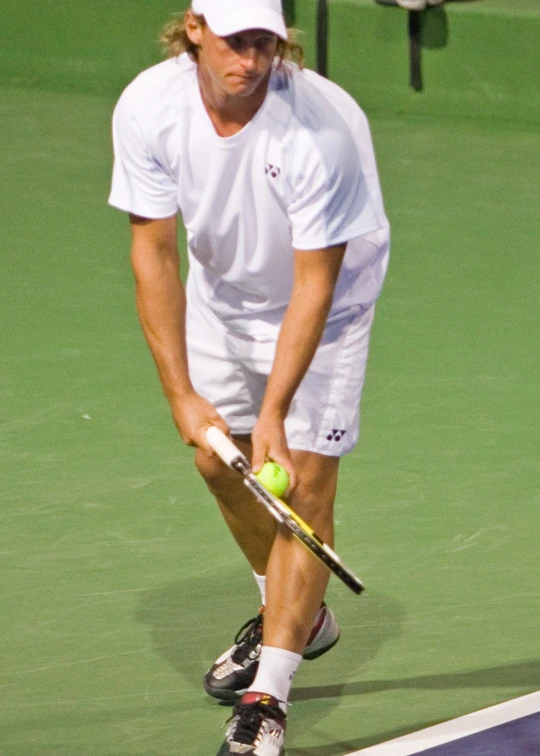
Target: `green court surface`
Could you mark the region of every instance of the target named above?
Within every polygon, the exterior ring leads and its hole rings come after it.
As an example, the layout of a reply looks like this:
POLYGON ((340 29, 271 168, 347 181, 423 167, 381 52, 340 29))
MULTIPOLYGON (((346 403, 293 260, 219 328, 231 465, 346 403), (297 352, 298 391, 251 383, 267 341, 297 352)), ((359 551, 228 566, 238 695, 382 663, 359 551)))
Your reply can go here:
MULTIPOLYGON (((330 655, 300 667, 290 710, 288 756, 338 756, 538 689, 540 680, 538 558, 540 524, 538 371, 539 367, 539 65, 533 44, 540 29, 536 2, 492 0, 450 4, 428 22, 446 25, 446 44, 424 49, 426 92, 408 91, 405 15, 400 9, 337 0, 331 4, 330 75, 357 96, 370 117, 393 236, 393 259, 377 314, 363 405, 361 445, 343 463, 337 510, 337 549, 366 582, 367 593, 358 599, 333 579, 327 597, 343 628, 342 641, 330 655)), ((1 351, 0 362, 0 593, 1 597, 0 756, 209 756, 217 752, 230 711, 204 696, 200 677, 258 605, 254 583, 173 427, 134 310, 126 217, 106 206, 111 165, 109 121, 117 94, 136 72, 159 57, 152 41, 175 4, 94 0, 72 12, 59 0, 49 0, 22 14, 19 3, 4 0, 0 60, 1 351)), ((288 5, 297 25, 307 29, 308 59, 313 61, 313 1, 288 5)))

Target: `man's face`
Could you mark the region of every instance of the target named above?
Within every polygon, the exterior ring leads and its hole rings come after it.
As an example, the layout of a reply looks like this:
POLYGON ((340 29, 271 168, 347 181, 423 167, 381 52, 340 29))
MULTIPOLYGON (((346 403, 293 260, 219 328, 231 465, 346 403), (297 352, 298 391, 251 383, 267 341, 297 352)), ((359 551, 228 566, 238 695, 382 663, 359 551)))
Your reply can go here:
POLYGON ((227 37, 217 37, 207 25, 199 26, 196 36, 199 52, 198 64, 203 75, 209 78, 214 90, 230 96, 248 96, 254 93, 267 78, 277 49, 278 39, 276 35, 264 30, 251 30, 243 31, 227 37))

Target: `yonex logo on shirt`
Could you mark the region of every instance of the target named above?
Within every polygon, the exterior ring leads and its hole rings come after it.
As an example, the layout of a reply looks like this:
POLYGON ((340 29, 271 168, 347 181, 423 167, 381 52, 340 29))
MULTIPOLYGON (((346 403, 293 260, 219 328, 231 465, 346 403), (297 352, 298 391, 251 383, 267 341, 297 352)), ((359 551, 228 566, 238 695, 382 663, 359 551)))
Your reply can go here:
POLYGON ((271 177, 276 178, 280 173, 280 168, 269 163, 265 166, 265 174, 270 174, 271 177))
POLYGON ((329 441, 335 441, 337 442, 341 440, 345 434, 346 433, 346 429, 334 429, 325 437, 329 441))

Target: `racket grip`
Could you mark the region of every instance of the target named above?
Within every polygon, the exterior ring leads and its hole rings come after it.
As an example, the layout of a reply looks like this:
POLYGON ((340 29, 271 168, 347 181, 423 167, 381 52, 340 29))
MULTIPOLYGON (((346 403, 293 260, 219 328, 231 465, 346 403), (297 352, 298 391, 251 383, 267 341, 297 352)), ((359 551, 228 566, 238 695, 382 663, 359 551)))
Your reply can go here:
POLYGON ((207 429, 206 435, 208 443, 216 454, 221 458, 224 463, 231 467, 234 460, 241 458, 245 459, 244 456, 231 440, 218 428, 216 426, 212 426, 207 429))

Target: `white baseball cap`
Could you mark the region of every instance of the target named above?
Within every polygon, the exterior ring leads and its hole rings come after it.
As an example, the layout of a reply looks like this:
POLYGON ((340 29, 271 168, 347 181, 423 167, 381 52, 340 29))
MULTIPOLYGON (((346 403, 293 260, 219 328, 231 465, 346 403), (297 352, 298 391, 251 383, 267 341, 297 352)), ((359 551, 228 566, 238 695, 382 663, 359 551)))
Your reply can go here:
POLYGON ((221 37, 225 37, 238 32, 253 29, 263 29, 274 33, 282 39, 287 39, 287 32, 283 14, 281 0, 192 0, 192 11, 199 15, 204 15, 206 22, 214 34, 221 37))

